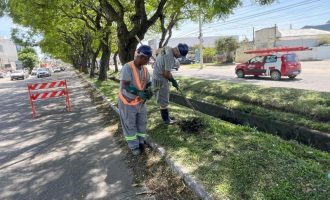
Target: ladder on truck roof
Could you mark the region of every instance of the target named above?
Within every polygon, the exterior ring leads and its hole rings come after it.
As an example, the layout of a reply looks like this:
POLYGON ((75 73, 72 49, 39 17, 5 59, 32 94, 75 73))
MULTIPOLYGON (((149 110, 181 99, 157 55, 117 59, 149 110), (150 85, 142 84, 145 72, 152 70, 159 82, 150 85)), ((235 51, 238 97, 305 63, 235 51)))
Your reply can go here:
POLYGON ((312 48, 306 47, 274 47, 276 48, 271 48, 255 50, 244 51, 244 53, 249 54, 267 54, 271 53, 286 52, 299 51, 303 51, 312 50, 312 48))

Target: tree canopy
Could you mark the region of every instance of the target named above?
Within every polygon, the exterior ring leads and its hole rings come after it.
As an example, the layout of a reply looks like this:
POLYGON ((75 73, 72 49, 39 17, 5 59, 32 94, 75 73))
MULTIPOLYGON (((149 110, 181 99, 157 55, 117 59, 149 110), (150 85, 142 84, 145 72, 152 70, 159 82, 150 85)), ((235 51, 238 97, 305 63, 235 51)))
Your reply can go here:
POLYGON ((233 60, 232 55, 231 55, 239 46, 237 40, 233 37, 224 37, 226 38, 221 38, 217 40, 216 41, 216 50, 218 54, 222 54, 226 55, 226 58, 227 62, 232 62, 233 60))
POLYGON ((38 60, 37 57, 36 51, 31 47, 25 47, 19 52, 18 57, 19 61, 21 61, 24 68, 28 68, 31 71, 36 65, 38 60))
MULTIPOLYGON (((242 4, 242 0, 141 0, 86 0, 82 1, 74 0, 45 0, 41 1, 33 0, 28 1, 24 0, 7 0, 7 12, 12 17, 14 22, 30 29, 33 33, 40 34, 43 38, 40 42, 40 46, 43 52, 49 53, 55 57, 68 61, 85 73, 91 72, 92 77, 96 63, 96 58, 100 58, 100 67, 99 80, 106 80, 106 76, 109 65, 110 54, 118 54, 122 64, 133 59, 138 42, 135 37, 136 36, 143 40, 148 31, 152 30, 156 33, 160 33, 161 37, 161 41, 159 47, 166 45, 172 34, 172 29, 186 20, 197 20, 201 13, 204 21, 210 21, 216 18, 223 18, 232 13, 234 9, 242 4)), ((255 0, 255 2, 261 5, 271 3, 275 0, 255 0)), ((5 4, 0 4, 1 8, 5 4)))

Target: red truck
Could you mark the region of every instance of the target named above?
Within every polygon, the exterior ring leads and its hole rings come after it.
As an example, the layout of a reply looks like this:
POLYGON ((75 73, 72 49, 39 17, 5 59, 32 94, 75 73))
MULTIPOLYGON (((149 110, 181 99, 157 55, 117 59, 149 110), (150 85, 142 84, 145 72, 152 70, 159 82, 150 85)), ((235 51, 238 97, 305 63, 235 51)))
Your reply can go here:
POLYGON ((255 54, 258 56, 251 58, 248 62, 238 64, 235 69, 235 72, 238 78, 243 78, 247 75, 252 75, 256 77, 263 76, 270 76, 274 80, 280 80, 282 76, 286 76, 293 79, 301 73, 302 69, 297 54, 294 53, 294 51, 301 51, 310 50, 310 48, 302 47, 280 47, 278 48, 273 48, 267 49, 246 51, 245 53, 251 54, 255 54))

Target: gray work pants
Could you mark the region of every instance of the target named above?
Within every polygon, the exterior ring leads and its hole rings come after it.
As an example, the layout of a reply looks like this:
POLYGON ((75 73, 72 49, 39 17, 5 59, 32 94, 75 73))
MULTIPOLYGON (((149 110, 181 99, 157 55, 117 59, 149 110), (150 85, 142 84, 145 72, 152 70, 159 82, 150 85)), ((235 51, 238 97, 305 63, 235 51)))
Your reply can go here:
POLYGON ((137 104, 136 106, 126 105, 119 99, 118 101, 118 105, 120 114, 120 119, 123 130, 123 133, 130 149, 134 149, 139 148, 139 144, 144 144, 144 138, 146 133, 147 121, 147 112, 146 105, 141 103, 137 104))
POLYGON ((164 78, 164 79, 161 80, 153 79, 153 85, 155 92, 156 101, 159 106, 163 109, 167 108, 169 104, 169 84, 168 80, 164 78))

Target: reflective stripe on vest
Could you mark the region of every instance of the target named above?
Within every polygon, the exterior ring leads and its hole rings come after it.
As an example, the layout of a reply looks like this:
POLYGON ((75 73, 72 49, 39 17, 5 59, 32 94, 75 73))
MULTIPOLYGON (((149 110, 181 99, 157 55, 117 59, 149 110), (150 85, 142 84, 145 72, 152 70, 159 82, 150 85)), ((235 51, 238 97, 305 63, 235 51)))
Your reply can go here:
MULTIPOLYGON (((147 71, 145 67, 146 66, 142 66, 142 68, 144 72, 144 76, 142 82, 140 79, 137 71, 136 66, 135 66, 133 61, 129 62, 130 67, 133 73, 134 78, 135 82, 136 85, 138 90, 144 90, 144 89, 146 85, 147 71)), ((123 95, 121 91, 122 90, 120 90, 118 95, 120 99, 125 105, 129 105, 134 106, 144 101, 144 100, 137 96, 132 101, 128 101, 123 95)))

